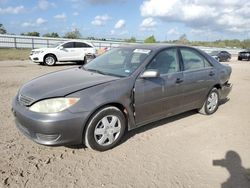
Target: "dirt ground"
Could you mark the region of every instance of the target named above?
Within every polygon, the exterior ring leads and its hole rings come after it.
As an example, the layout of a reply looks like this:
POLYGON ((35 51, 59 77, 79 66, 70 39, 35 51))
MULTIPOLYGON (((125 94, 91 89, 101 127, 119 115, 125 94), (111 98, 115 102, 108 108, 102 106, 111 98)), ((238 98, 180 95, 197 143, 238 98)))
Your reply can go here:
POLYGON ((203 188, 250 187, 250 68, 250 61, 238 62, 234 60, 229 63, 233 69, 231 81, 234 85, 228 101, 221 105, 216 113, 210 116, 205 116, 192 111, 145 126, 127 133, 121 144, 112 150, 104 152, 98 152, 78 147, 51 147, 39 145, 26 138, 15 126, 14 119, 11 112, 11 102, 21 85, 34 77, 50 72, 75 66, 70 64, 52 67, 40 66, 29 61, 0 61, 0 68, 0 187, 97 187, 145 187, 172 187, 203 188))

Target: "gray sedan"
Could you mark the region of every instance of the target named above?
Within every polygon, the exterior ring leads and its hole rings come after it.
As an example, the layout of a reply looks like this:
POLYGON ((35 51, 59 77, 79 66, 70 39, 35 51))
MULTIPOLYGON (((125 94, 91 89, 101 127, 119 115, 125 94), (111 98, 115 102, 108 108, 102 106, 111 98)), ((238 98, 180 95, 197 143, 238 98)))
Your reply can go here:
POLYGON ((64 70, 48 74, 34 79, 22 86, 13 101, 13 113, 16 120, 16 124, 20 131, 37 143, 48 145, 84 144, 91 149, 102 151, 112 148, 120 141, 126 129, 130 130, 164 118, 172 116, 190 110, 197 109, 200 113, 210 115, 218 109, 219 101, 226 98, 233 86, 228 82, 231 74, 231 67, 221 64, 201 50, 185 46, 145 45, 130 45, 113 49, 98 57, 82 67, 64 70))

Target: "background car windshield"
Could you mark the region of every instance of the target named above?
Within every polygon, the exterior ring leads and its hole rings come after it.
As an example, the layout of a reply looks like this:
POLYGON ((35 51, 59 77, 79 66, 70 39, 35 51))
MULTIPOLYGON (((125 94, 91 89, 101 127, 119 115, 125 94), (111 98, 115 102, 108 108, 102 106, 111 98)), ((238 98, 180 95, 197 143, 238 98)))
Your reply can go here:
POLYGON ((50 45, 50 48, 54 48, 62 44, 63 44, 63 42, 60 42, 50 45))
POLYGON ((219 52, 217 51, 213 51, 209 54, 212 55, 218 55, 219 52))
POLYGON ((87 70, 99 72, 104 74, 118 76, 123 77, 127 76, 131 74, 143 63, 150 53, 152 51, 145 49, 139 49, 121 48, 117 48, 109 51, 93 60, 89 63, 83 67, 87 70))

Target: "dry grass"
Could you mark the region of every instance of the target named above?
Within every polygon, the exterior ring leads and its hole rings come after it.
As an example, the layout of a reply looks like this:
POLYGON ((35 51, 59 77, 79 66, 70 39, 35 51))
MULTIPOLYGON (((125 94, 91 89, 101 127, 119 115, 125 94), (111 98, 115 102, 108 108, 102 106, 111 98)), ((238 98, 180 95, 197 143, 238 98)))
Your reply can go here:
POLYGON ((29 59, 29 56, 31 49, 23 49, 19 48, 21 49, 9 48, 0 48, 0 61, 3 60, 25 60, 29 59))

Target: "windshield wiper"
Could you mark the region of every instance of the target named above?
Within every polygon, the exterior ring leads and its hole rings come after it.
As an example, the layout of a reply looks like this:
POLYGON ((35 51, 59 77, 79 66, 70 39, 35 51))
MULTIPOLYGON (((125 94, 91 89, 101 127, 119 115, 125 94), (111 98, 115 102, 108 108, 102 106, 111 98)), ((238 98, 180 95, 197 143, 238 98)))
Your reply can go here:
POLYGON ((87 69, 83 67, 84 70, 97 73, 104 75, 106 75, 118 77, 126 77, 122 75, 119 75, 111 73, 103 72, 99 70, 93 69, 87 69))
POLYGON ((104 75, 105 75, 107 74, 99 70, 93 69, 88 69, 84 68, 84 70, 97 73, 104 75))
POLYGON ((118 77, 127 77, 123 75, 119 75, 111 73, 105 73, 106 75, 118 77))

